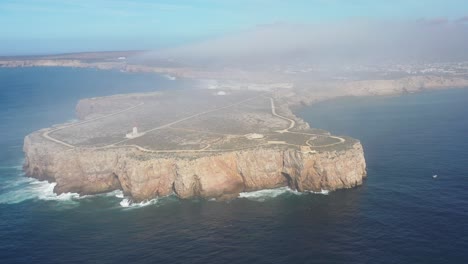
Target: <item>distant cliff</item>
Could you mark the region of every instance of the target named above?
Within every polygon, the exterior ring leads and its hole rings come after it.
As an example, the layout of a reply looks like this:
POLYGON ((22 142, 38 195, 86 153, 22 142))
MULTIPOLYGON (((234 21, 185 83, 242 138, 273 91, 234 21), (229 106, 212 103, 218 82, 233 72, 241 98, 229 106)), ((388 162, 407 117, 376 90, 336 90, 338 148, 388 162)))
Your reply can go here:
POLYGON ((430 75, 422 75, 418 76, 412 76, 394 79, 380 80, 338 81, 331 81, 307 84, 303 87, 298 86, 295 90, 288 91, 286 103, 290 105, 304 105, 312 104, 317 102, 344 96, 378 96, 397 95, 410 93, 414 93, 431 90, 437 90, 459 88, 464 88, 468 87, 468 78, 461 76, 457 77, 430 75))
POLYGON ((351 95, 361 96, 372 95, 387 95, 418 92, 424 90, 431 90, 453 88, 459 88, 468 87, 468 80, 460 77, 446 77, 431 75, 426 75, 422 76, 414 76, 397 79, 387 80, 368 80, 348 82, 341 87, 351 95))

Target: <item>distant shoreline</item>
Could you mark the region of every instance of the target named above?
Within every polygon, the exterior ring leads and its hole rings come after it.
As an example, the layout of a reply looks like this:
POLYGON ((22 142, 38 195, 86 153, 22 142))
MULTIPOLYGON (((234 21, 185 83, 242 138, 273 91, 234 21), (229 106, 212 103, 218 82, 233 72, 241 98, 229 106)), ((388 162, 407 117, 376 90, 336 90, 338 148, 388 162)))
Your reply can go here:
POLYGON ((0 68, 56 67, 71 68, 87 68, 101 70, 114 70, 132 73, 154 73, 163 75, 172 80, 179 78, 186 78, 200 81, 210 79, 220 83, 218 87, 208 89, 232 89, 236 90, 249 89, 270 91, 275 90, 279 96, 287 99, 286 103, 294 107, 313 104, 341 97, 354 96, 397 95, 420 92, 428 90, 455 89, 468 87, 468 77, 433 75, 418 75, 386 80, 378 79, 372 79, 353 81, 325 81, 317 82, 313 81, 309 84, 303 85, 307 88, 296 88, 293 82, 288 84, 277 80, 262 81, 256 78, 251 79, 237 80, 235 73, 231 76, 225 73, 202 71, 196 68, 160 67, 136 64, 130 64, 116 56, 129 53, 127 52, 97 52, 95 53, 83 53, 59 55, 73 57, 94 54, 100 55, 107 54, 106 58, 99 61, 86 62, 81 59, 50 59, 49 56, 31 60, 4 60, 0 56, 0 68), (284 88, 277 89, 276 85, 284 88), (248 88, 253 85, 256 88, 248 88))

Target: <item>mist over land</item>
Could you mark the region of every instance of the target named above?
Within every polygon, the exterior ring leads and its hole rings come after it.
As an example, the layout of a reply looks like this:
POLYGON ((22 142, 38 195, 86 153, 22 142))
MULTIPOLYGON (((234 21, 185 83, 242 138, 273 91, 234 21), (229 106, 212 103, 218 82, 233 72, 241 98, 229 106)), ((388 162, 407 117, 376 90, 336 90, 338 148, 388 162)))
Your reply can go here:
POLYGON ((164 49, 147 53, 143 56, 147 59, 154 58, 169 58, 174 60, 216 66, 230 65, 245 66, 266 66, 271 63, 284 64, 296 62, 337 66, 344 64, 353 64, 362 63, 373 64, 393 62, 407 63, 412 62, 435 62, 462 61, 468 59, 468 54, 464 52, 468 42, 468 21, 466 17, 455 20, 449 20, 444 18, 424 19, 408 21, 358 19, 324 23, 304 24, 279 23, 260 25, 251 29, 169 49, 164 49))
POLYGON ((467 27, 464 19, 452 21, 441 19, 401 22, 356 20, 325 24, 293 24, 279 23, 259 26, 254 29, 168 49, 152 51, 128 51, 67 54, 26 58, 10 58, 0 61, 4 67, 51 66, 94 68, 127 72, 141 72, 158 73, 171 80, 181 78, 195 80, 197 88, 190 91, 123 95, 80 100, 76 108, 79 121, 60 125, 32 133, 25 138, 24 150, 26 155, 24 168, 28 176, 56 182, 55 193, 76 192, 82 194, 92 194, 121 190, 129 201, 140 202, 172 194, 182 198, 202 198, 230 199, 238 197, 241 192, 286 187, 302 192, 343 189, 361 185, 367 174, 363 148, 358 140, 312 128, 292 112, 292 108, 345 96, 362 96, 407 94, 430 90, 468 87, 468 64, 464 48, 468 44, 467 27), (140 120, 130 131, 132 120, 140 120))
POLYGON ((427 88, 452 87, 463 87, 467 81, 468 63, 468 54, 465 50, 468 45, 468 17, 455 18, 437 17, 414 19, 377 19, 361 18, 303 23, 282 22, 258 25, 244 30, 239 30, 173 46, 169 48, 159 48, 136 51, 95 52, 23 57, 3 57, 0 61, 0 66, 8 67, 27 66, 44 66, 89 67, 103 69, 114 69, 130 72, 154 72, 173 77, 188 78, 200 81, 202 86, 229 89, 240 89, 269 90, 280 88, 287 93, 294 93, 306 102, 343 95, 395 94, 405 92, 413 92, 427 88))

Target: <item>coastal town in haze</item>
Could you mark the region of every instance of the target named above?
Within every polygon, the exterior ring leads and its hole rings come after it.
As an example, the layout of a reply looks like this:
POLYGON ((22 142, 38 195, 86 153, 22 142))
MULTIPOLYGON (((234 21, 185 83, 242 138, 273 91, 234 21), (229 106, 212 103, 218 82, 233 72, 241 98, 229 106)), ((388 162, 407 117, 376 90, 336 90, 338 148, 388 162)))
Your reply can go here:
POLYGON ((287 80, 302 75, 307 75, 312 78, 318 77, 340 80, 356 80, 368 78, 373 79, 387 79, 401 77, 422 75, 459 76, 466 76, 468 72, 468 61, 444 62, 432 62, 392 63, 388 62, 332 65, 315 64, 308 62, 279 63, 275 64, 258 66, 247 65, 234 67, 228 66, 215 70, 209 67, 194 66, 171 59, 158 59, 143 61, 139 59, 149 53, 145 51, 124 51, 122 52, 100 52, 37 56, 0 57, 0 67, 29 67, 33 66, 93 68, 100 69, 112 69, 131 72, 149 72, 173 74, 179 77, 198 77, 226 79, 240 79, 249 77, 249 71, 270 77, 268 73, 275 76, 279 74, 287 80), (213 74, 207 77, 203 74, 213 74))

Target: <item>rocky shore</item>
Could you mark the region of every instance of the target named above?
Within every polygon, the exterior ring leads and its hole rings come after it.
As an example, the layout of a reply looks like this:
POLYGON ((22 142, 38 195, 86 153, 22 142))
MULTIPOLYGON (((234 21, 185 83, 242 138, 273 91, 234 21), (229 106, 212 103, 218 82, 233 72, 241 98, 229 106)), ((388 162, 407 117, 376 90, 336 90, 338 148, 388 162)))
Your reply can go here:
POLYGON ((26 136, 24 144, 25 159, 24 170, 28 176, 57 183, 54 192, 58 193, 73 192, 84 194, 96 194, 121 189, 125 195, 135 201, 142 201, 174 193, 181 198, 197 197, 226 199, 235 197, 241 192, 281 187, 286 186, 299 191, 310 191, 333 190, 361 185, 366 174, 366 167, 362 145, 356 141, 351 147, 338 151, 327 151, 316 153, 304 153, 293 149, 269 147, 248 150, 199 155, 158 155, 146 153, 134 148, 127 147, 101 150, 97 149, 69 149, 43 139, 40 131, 26 136))
MULTIPOLYGON (((361 184, 366 176, 366 166, 363 149, 359 141, 350 139, 340 148, 325 148, 310 152, 285 145, 266 145, 240 150, 204 152, 150 153, 139 146, 114 146, 109 148, 89 147, 68 148, 44 137, 45 129, 26 136, 24 143, 25 160, 24 169, 28 176, 57 183, 54 190, 57 194, 69 192, 84 194, 94 194, 122 190, 127 198, 134 201, 145 201, 156 197, 174 194, 181 198, 201 197, 205 198, 228 199, 236 197, 242 192, 282 187, 286 186, 299 191, 310 191, 333 190, 353 187, 361 184)), ((325 100, 340 96, 390 95, 417 92, 428 89, 442 89, 468 86, 468 81, 462 78, 450 79, 431 76, 423 76, 397 80, 377 81, 364 81, 349 83, 331 84, 334 88, 322 93, 318 92, 310 93, 306 90, 296 89, 282 91, 283 104, 291 107, 325 100)), ((77 116, 82 119, 109 113, 124 100, 137 104, 140 97, 134 95, 130 97, 113 97, 112 101, 108 100, 82 100, 77 107, 77 116)), ((286 107, 281 111, 299 123, 304 123, 286 107)))
MULTIPOLYGON (((70 146, 48 136, 58 126, 34 132, 26 136, 24 142, 25 163, 24 170, 28 176, 57 183, 54 190, 57 194, 71 192, 82 194, 97 194, 121 189, 128 199, 136 202, 173 194, 185 199, 194 197, 224 199, 230 199, 238 196, 242 192, 283 187, 287 186, 301 192, 312 191, 333 190, 353 187, 361 184, 366 175, 366 166, 363 149, 359 141, 347 137, 341 143, 324 131, 319 132, 324 134, 316 140, 330 140, 322 146, 312 150, 307 146, 298 146, 281 141, 270 141, 266 144, 256 144, 240 149, 216 149, 213 144, 212 149, 205 151, 206 147, 200 150, 167 152, 151 151, 136 145, 82 146, 70 146)), ((159 94, 142 95, 116 96, 99 99, 83 99, 77 106, 77 116, 83 120, 102 115, 121 105, 121 99, 136 104, 142 98, 159 98, 159 94)), ((280 140, 292 140, 290 143, 304 137, 303 132, 311 131, 303 120, 294 116, 288 108, 276 108, 282 114, 294 119, 295 130, 290 132, 272 132, 280 140)), ((274 126, 284 127, 286 121, 270 114, 268 125, 273 126, 270 131, 274 131, 274 126)), ((247 139, 232 139, 232 135, 213 140, 215 143, 230 139, 240 144, 251 142, 247 139)), ((251 101, 254 105, 270 107, 270 100, 260 97, 258 104, 251 101)), ((253 119, 249 119, 241 112, 242 120, 250 124, 253 119)), ((207 126, 218 124, 205 122, 201 125, 207 126)), ((178 147, 183 147, 183 140, 179 139, 178 147)), ((267 108, 259 114, 269 114, 267 108)), ((257 143, 263 139, 253 139, 257 143)), ((311 140, 318 137, 314 135, 311 140)), ((244 108, 239 108, 232 113, 244 108)), ((235 115, 232 120, 237 120, 235 115)))
MULTIPOLYGON (((102 125, 89 123, 89 126, 56 133, 61 139, 54 139, 48 135, 57 129, 49 128, 27 135, 24 141, 25 162, 24 169, 28 176, 57 183, 54 191, 58 193, 73 192, 84 194, 95 194, 121 189, 129 200, 140 201, 173 194, 181 198, 196 197, 226 199, 237 197, 239 193, 287 186, 297 191, 316 191, 349 188, 362 184, 366 171, 363 148, 358 140, 334 137, 325 132, 311 132, 307 124, 293 114, 291 109, 342 96, 396 95, 430 90, 468 87, 468 80, 464 75, 456 76, 420 75, 386 79, 309 81, 291 80, 289 75, 275 76, 271 74, 249 73, 242 71, 213 71, 180 67, 163 67, 133 64, 126 61, 127 53, 92 53, 30 59, 10 59, 0 61, 0 67, 16 67, 49 66, 108 69, 118 69, 123 71, 168 73, 178 77, 216 79, 215 84, 205 84, 214 89, 227 89, 234 93, 230 97, 247 87, 262 93, 269 92, 268 96, 256 96, 263 99, 245 99, 250 105, 239 107, 226 112, 213 112, 201 104, 198 109, 186 110, 196 113, 208 113, 203 122, 191 119, 179 128, 177 118, 186 114, 175 109, 189 109, 194 102, 208 100, 211 104, 220 98, 205 93, 188 95, 185 100, 177 96, 180 106, 172 105, 157 93, 125 95, 81 100, 77 106, 77 117, 82 120, 104 117, 136 108, 141 117, 116 116, 102 125), (149 133, 143 137, 124 144, 114 144, 112 140, 122 141, 122 125, 136 119, 147 122, 147 131, 158 131, 157 135, 149 133), (174 119, 160 122, 167 124, 178 124, 174 127, 163 125, 160 130, 153 119, 172 107, 174 119), (266 133, 268 138, 260 139, 261 145, 241 136, 250 134, 266 133), (315 138, 319 144, 334 145, 333 140, 339 139, 345 143, 335 147, 315 148, 310 144, 315 138), (160 148, 168 148, 176 151, 159 152, 160 148), (199 134, 197 130, 207 130, 209 134, 199 134), (264 108, 270 106, 271 97, 271 111, 264 108), (250 112, 245 109, 258 109, 250 112), (317 138, 313 133, 319 133, 317 138)), ((219 102, 221 110, 235 101, 219 102)))

